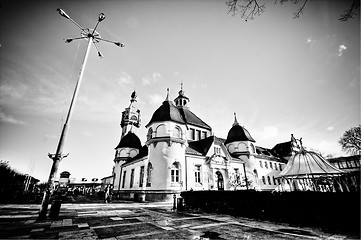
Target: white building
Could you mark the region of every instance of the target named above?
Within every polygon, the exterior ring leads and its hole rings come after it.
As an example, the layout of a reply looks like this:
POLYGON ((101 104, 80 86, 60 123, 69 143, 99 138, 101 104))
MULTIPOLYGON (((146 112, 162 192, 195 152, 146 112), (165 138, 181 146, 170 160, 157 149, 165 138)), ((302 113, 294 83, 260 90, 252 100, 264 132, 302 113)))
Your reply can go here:
POLYGON ((158 201, 171 200, 174 194, 178 194, 182 191, 193 190, 216 190, 241 189, 274 190, 279 183, 274 179, 282 170, 287 160, 283 157, 291 152, 290 142, 279 144, 273 150, 255 146, 256 142, 247 130, 238 123, 235 115, 233 124, 228 133, 226 140, 212 135, 212 128, 192 112, 188 108, 189 98, 185 96, 182 88, 174 102, 169 99, 169 91, 164 102, 154 113, 146 127, 148 132, 146 141, 143 147, 138 136, 132 131, 132 127, 140 127, 140 111, 135 107, 136 97, 135 91, 131 94, 130 106, 123 111, 121 123, 122 131, 120 142, 116 148, 113 172, 114 179, 113 190, 114 195, 124 199, 132 199, 142 201, 158 201))

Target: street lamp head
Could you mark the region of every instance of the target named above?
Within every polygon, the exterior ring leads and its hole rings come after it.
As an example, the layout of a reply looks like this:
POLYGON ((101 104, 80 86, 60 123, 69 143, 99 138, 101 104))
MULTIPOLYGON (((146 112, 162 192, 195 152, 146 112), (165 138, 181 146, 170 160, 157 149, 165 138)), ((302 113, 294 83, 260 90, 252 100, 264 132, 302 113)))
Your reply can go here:
POLYGON ((70 18, 62 9, 58 8, 57 10, 60 15, 68 19, 70 19, 70 18))
POLYGON ((100 22, 104 20, 105 19, 105 15, 106 14, 103 13, 99 14, 98 21, 100 22))
POLYGON ((124 47, 126 46, 122 43, 118 42, 115 42, 113 43, 120 47, 124 47))

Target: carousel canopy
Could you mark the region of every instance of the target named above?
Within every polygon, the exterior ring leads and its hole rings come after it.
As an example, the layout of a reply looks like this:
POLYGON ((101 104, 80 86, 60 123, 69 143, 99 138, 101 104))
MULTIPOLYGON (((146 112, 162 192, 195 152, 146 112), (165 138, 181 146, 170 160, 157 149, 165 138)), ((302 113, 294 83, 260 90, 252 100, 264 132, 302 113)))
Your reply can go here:
POLYGON ((278 178, 299 178, 318 177, 322 177, 339 175, 344 174, 344 171, 338 169, 330 164, 327 160, 323 159, 320 155, 316 153, 311 151, 307 151, 301 146, 301 150, 291 157, 283 171, 279 174, 278 178))

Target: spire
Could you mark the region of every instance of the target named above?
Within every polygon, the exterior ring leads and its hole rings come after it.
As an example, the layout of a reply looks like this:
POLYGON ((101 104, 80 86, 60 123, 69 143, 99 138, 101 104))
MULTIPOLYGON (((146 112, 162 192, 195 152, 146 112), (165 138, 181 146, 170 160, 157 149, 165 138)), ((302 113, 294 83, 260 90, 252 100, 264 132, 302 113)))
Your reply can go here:
POLYGON ((232 126, 234 126, 239 125, 239 124, 236 117, 236 113, 234 113, 234 122, 232 126))

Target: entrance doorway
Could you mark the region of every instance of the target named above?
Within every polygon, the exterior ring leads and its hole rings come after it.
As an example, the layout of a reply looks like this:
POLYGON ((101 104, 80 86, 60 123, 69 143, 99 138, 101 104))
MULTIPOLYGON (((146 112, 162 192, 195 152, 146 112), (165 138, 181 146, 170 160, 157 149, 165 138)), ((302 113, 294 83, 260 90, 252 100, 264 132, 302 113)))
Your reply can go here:
POLYGON ((224 190, 224 182, 222 174, 218 171, 216 172, 217 178, 217 189, 220 190, 224 190))

